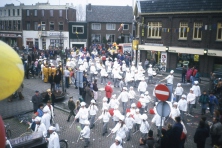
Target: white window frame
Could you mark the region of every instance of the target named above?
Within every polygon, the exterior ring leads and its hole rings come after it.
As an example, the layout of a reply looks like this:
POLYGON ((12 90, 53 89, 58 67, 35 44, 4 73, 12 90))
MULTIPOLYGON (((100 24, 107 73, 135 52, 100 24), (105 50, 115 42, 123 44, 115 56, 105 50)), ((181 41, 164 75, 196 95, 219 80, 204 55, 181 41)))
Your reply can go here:
POLYGON ((217 33, 216 40, 218 41, 222 41, 222 23, 217 23, 217 33), (220 34, 220 39, 219 36, 219 32, 220 34))
POLYGON ((111 23, 107 23, 106 26, 106 30, 115 30, 116 28, 116 24, 111 23))
POLYGON ((91 43, 101 43, 101 34, 91 34, 91 43), (96 40, 99 36, 98 42, 93 42, 93 36, 96 40))
POLYGON ((106 34, 106 40, 110 43, 116 42, 115 41, 115 34, 106 34), (112 38, 110 42, 108 41, 110 36, 114 36, 112 41, 112 38))
POLYGON ((201 27, 202 29, 203 23, 201 22, 194 22, 193 29, 193 40, 201 40, 202 38, 202 32, 201 27), (197 36, 195 36, 195 32, 197 31, 197 36), (200 37, 199 35, 200 33, 200 37))
POLYGON ((63 13, 62 15, 63 11, 61 10, 59 10, 59 17, 62 17, 63 13))
POLYGON ((61 31, 63 31, 64 30, 64 23, 62 22, 58 22, 58 30, 61 31), (60 26, 63 26, 63 29, 61 30, 60 30, 60 26))
POLYGON ((42 21, 41 24, 41 30, 44 31, 46 30, 46 22, 42 21))
POLYGON ((161 39, 162 33, 162 22, 148 22, 147 37, 148 38, 150 38, 161 39))
POLYGON ((26 16, 30 16, 30 10, 28 8, 26 11, 26 16))
POLYGON ((55 23, 53 22, 49 22, 49 29, 51 31, 53 31, 55 30, 55 23), (53 27, 54 25, 53 30, 51 30, 51 27, 50 26, 53 25, 53 27))
POLYGON ((101 30, 101 24, 99 23, 92 23, 91 25, 91 29, 94 30, 101 30), (98 25, 98 26, 97 27, 97 25, 98 25))
POLYGON ((129 24, 123 24, 123 30, 129 30, 129 24), (124 29, 125 26, 128 26, 127 29, 124 29))
POLYGON ((187 30, 188 26, 188 22, 180 22, 179 33, 179 39, 186 40, 187 40, 187 34, 188 36, 187 30))
POLYGON ((37 9, 35 9, 34 12, 34 16, 37 16, 37 9))
MULTIPOLYGON (((84 34, 84 26, 78 25, 72 25, 72 33, 75 34, 77 33, 73 31, 73 28, 75 28, 81 27, 82 28, 82 32, 78 32, 78 34, 84 34)), ((76 29, 76 30, 77 30, 78 29, 76 29)))
POLYGON ((52 8, 51 10, 50 8, 50 17, 53 17, 54 14, 52 13, 54 13, 52 8))

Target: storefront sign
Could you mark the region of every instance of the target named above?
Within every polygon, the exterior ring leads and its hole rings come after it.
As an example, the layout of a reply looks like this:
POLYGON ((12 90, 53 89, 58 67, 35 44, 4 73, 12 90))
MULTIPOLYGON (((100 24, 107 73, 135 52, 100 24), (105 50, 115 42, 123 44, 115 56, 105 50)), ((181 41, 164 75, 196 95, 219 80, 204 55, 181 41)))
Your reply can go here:
POLYGON ((216 53, 207 53, 208 56, 216 56, 216 53))
POLYGON ((197 62, 199 61, 199 55, 194 55, 194 61, 197 62))
POLYGON ((145 45, 156 46, 163 46, 163 44, 150 43, 145 43, 145 45))
POLYGON ((64 36, 63 33, 57 32, 48 32, 48 36, 61 36, 59 35, 64 36))
POLYGON ((168 50, 168 52, 176 52, 176 50, 168 50))
POLYGON ((26 41, 33 41, 33 38, 26 38, 26 41))
POLYGON ((0 34, 1 37, 17 37, 17 35, 15 34, 0 34))
POLYGON ((161 52, 161 61, 162 69, 165 73, 166 72, 167 60, 167 53, 165 52, 161 52))

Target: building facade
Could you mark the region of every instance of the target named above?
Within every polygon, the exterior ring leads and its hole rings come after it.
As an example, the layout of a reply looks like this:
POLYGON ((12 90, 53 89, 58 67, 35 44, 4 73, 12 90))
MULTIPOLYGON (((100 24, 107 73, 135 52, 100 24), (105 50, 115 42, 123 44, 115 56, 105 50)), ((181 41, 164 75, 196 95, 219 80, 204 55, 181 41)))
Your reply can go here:
POLYGON ((86 7, 86 21, 88 24, 88 46, 92 45, 93 44, 111 44, 114 42, 124 43, 128 43, 131 42, 132 31, 132 27, 133 13, 132 7, 128 6, 100 6, 88 4, 86 7))
POLYGON ((17 47, 22 48, 22 13, 22 9, 24 6, 24 4, 20 4, 19 6, 14 6, 14 4, 7 4, 3 7, 0 7, 0 39, 12 47, 17 47))
POLYGON ((36 3, 36 5, 25 6, 22 10, 22 16, 23 38, 23 44, 28 48, 44 49, 59 48, 68 48, 69 46, 69 37, 68 22, 71 21, 76 21, 76 10, 73 8, 68 5, 70 4, 62 5, 51 5, 48 3, 36 3))
POLYGON ((220 76, 222 73, 222 11, 222 1, 212 0, 198 1, 186 0, 188 1, 176 0, 162 1, 156 0, 151 1, 138 1, 135 7, 134 15, 136 19, 135 22, 136 30, 135 37, 139 40, 138 51, 138 60, 144 63, 145 59, 153 60, 157 63, 161 64, 165 67, 167 71, 173 69, 179 73, 183 66, 191 67, 195 66, 200 72, 202 76, 209 76, 210 72, 214 72, 220 76))

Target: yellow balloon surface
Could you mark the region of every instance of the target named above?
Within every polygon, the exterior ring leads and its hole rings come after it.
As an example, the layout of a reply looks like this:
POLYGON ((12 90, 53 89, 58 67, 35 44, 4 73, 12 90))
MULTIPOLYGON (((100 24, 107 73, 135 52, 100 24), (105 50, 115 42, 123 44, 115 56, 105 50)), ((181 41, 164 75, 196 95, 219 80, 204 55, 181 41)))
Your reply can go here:
POLYGON ((5 43, 1 41, 0 42, 0 100, 6 99, 9 96, 17 90, 20 86, 23 81, 24 75, 24 69, 23 64, 19 56, 10 46, 5 43))

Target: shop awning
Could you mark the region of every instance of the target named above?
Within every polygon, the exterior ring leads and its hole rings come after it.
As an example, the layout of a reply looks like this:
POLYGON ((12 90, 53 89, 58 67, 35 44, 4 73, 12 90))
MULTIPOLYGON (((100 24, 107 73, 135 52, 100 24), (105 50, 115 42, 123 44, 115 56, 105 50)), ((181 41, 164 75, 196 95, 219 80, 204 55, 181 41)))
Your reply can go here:
POLYGON ((164 46, 158 46, 144 45, 138 45, 138 50, 143 50, 156 51, 166 51, 166 47, 164 46))
POLYGON ((208 49, 208 54, 206 55, 211 56, 218 56, 222 57, 222 50, 208 49))
POLYGON ((186 54, 190 54, 203 55, 204 53, 204 49, 196 48, 181 47, 169 47, 169 52, 182 53, 186 54))

